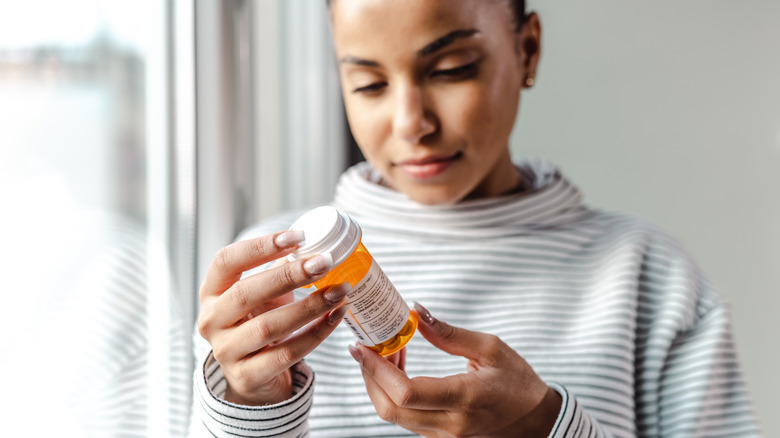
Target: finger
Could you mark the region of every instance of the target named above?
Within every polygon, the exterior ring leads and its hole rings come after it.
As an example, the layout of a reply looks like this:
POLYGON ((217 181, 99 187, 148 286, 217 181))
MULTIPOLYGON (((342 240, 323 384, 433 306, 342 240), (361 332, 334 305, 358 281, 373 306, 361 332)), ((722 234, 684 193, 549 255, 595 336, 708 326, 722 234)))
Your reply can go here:
MULTIPOLYGON (((259 306, 255 308, 247 315, 246 319, 250 319, 257 315, 259 315, 269 310, 281 307, 294 301, 294 297, 292 293, 290 293, 280 297, 263 303, 259 306)), ((291 262, 286 257, 282 257, 273 261, 270 265, 268 269, 273 269, 291 262)))
POLYGON ((270 268, 275 268, 279 266, 281 266, 290 262, 285 258, 278 258, 280 259, 276 259, 271 265, 270 268))
POLYGON ((403 371, 405 370, 406 350, 405 347, 400 350, 390 355, 385 357, 385 361, 386 360, 393 364, 398 368, 403 371))
POLYGON ((343 305, 323 316, 297 333, 281 342, 271 346, 255 355, 243 360, 244 375, 255 376, 261 382, 288 369, 300 361, 318 346, 323 340, 327 338, 338 325, 343 318, 347 311, 347 307, 343 305))
POLYGON ((362 345, 348 347, 352 355, 361 365, 364 375, 369 377, 380 386, 394 404, 400 407, 422 410, 434 410, 451 409, 457 405, 459 397, 455 396, 464 388, 462 375, 455 375, 442 378, 435 378, 422 376, 410 378, 394 364, 380 356, 375 352, 362 345))
POLYGON ((342 304, 346 295, 351 291, 351 285, 346 282, 335 286, 316 291, 302 299, 286 306, 271 310, 241 324, 233 330, 226 331, 224 337, 214 344, 228 345, 230 349, 223 352, 218 347, 214 347, 215 355, 219 356, 220 362, 229 361, 236 361, 286 337, 342 304))
POLYGON ((298 244, 304 240, 303 231, 293 231, 279 232, 252 239, 237 242, 223 248, 216 254, 207 271, 206 279, 200 290, 200 296, 201 300, 211 296, 219 295, 234 283, 239 280, 243 272, 251 269, 283 256, 296 248, 298 244))
POLYGON ((441 430, 448 422, 449 414, 441 410, 423 410, 414 408, 399 406, 382 385, 376 380, 375 376, 371 374, 363 367, 362 372, 367 392, 378 415, 384 420, 399 425, 420 435, 431 436, 423 431, 441 430))
POLYGON ((464 357, 483 366, 495 366, 505 355, 507 347, 497 336, 473 331, 451 325, 433 317, 428 310, 419 303, 415 302, 414 309, 418 314, 420 323, 417 330, 432 344, 443 351, 453 355, 464 357))
POLYGON ((309 284, 325 275, 333 264, 332 257, 328 254, 314 256, 307 260, 300 260, 258 273, 238 281, 214 301, 207 313, 209 323, 211 327, 226 328, 231 327, 241 320, 252 310, 262 308, 263 304, 282 296, 295 289, 309 284))

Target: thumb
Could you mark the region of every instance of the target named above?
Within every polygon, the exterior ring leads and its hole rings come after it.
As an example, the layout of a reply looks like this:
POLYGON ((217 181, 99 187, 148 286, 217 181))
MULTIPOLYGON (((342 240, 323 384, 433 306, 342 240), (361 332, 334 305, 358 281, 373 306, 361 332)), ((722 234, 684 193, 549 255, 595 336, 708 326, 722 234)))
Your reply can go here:
POLYGON ((418 315, 419 324, 417 329, 430 343, 441 350, 450 354, 463 357, 484 365, 494 363, 505 344, 496 336, 473 331, 451 325, 433 317, 427 309, 416 301, 413 306, 418 315))

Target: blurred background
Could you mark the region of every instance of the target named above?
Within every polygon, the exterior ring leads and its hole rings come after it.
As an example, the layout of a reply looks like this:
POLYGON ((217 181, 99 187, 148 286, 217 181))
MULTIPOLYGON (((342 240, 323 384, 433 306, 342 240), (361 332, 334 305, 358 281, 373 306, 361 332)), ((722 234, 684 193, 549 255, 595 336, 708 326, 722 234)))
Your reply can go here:
MULTIPOLYGON (((197 288, 214 253, 250 224, 285 209, 328 203, 340 171, 361 159, 345 122, 323 0, 32 0, 0 3, 0 183, 3 303, 0 307, 0 371, 10 382, 0 408, 16 435, 28 434, 65 436, 183 436, 186 432, 191 403, 192 331, 197 310, 197 288), (53 421, 40 422, 41 409, 53 421)), ((747 382, 766 436, 780 436, 780 419, 772 415, 774 394, 780 391, 780 349, 774 335, 780 332, 774 309, 780 306, 780 81, 780 3, 770 0, 698 0, 637 3, 612 0, 567 3, 529 0, 529 8, 539 13, 543 28, 542 59, 535 87, 525 93, 511 146, 515 157, 550 158, 585 194, 586 202, 595 207, 635 213, 657 223, 681 240, 721 289, 731 307, 737 345, 747 382)))

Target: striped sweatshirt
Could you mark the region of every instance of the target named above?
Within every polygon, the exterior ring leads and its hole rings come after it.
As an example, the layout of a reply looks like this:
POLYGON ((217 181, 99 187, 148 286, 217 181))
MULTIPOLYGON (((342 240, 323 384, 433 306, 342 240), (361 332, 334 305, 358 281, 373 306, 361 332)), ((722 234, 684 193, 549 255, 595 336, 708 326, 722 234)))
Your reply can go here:
MULTIPOLYGON (((527 360, 539 376, 562 395, 563 403, 550 437, 751 437, 760 435, 736 356, 727 309, 715 288, 677 242, 648 223, 631 216, 594 210, 582 204, 580 192, 547 161, 519 162, 527 191, 509 196, 472 200, 445 206, 423 206, 380 184, 378 174, 365 162, 348 169, 339 180, 333 205, 351 215, 363 228, 363 242, 407 301, 419 301, 441 320, 470 330, 495 334, 527 360)), ((413 433, 379 419, 368 397, 359 368, 346 349, 355 339, 344 323, 295 369, 295 395, 283 404, 259 407, 240 406, 223 401, 226 380, 206 348, 195 373, 196 429, 210 436, 414 437, 413 433)), ((441 352, 417 334, 407 346, 406 371, 411 376, 443 377, 465 371, 466 359, 441 352)), ((301 212, 282 215, 248 230, 239 238, 248 238, 288 228, 301 212)))

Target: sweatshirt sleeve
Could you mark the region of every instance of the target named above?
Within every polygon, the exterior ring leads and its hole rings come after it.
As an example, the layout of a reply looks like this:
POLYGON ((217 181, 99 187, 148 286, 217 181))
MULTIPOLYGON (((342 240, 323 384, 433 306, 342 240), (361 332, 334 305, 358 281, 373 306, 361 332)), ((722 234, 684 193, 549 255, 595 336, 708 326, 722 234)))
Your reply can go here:
POLYGON ((292 368, 293 378, 293 396, 288 400, 274 405, 258 406, 244 406, 224 401, 226 382, 219 364, 210 353, 202 366, 198 366, 194 374, 195 420, 191 425, 190 437, 309 437, 307 420, 312 401, 314 374, 310 367, 301 361, 292 368))
MULTIPOLYGON (((724 307, 716 306, 700 317, 692 329, 677 335, 665 355, 659 355, 657 359, 663 358, 656 374, 639 376, 640 381, 652 381, 647 390, 638 389, 636 416, 638 436, 689 437, 761 437, 760 432, 741 373, 736 356, 728 315, 724 307)), ((563 385, 550 384, 564 399, 550 438, 608 437, 612 434, 599 424, 563 385)))
POLYGON ((555 423, 549 436, 551 438, 562 438, 585 437, 589 438, 604 437, 611 437, 612 435, 601 427, 597 422, 586 413, 582 406, 568 391, 564 386, 556 383, 550 383, 548 384, 562 396, 562 405, 555 423))
POLYGON ((679 334, 674 340, 663 363, 662 372, 657 392, 656 411, 645 421, 657 424, 657 428, 648 432, 662 436, 709 437, 723 436, 756 437, 761 435, 758 426, 742 375, 734 345, 730 321, 726 307, 721 302, 701 314, 692 328, 679 334))

